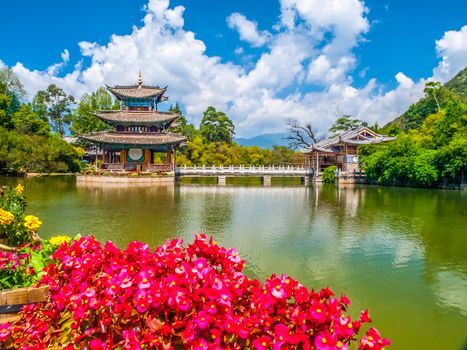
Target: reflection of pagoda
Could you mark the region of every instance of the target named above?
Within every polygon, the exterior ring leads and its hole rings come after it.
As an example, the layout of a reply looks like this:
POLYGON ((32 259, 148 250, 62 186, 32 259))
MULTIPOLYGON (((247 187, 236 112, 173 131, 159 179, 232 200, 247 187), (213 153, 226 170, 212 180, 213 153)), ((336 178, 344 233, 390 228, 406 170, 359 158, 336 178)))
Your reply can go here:
POLYGON ((120 110, 102 111, 93 114, 106 123, 114 127, 115 131, 94 133, 81 137, 91 142, 103 150, 103 161, 102 168, 114 171, 122 170, 139 170, 147 172, 166 172, 174 170, 174 157, 175 149, 187 139, 180 134, 170 133, 166 131, 179 116, 174 113, 157 111, 158 103, 168 100, 164 95, 167 88, 162 88, 158 86, 148 86, 143 84, 140 73, 137 85, 107 87, 110 92, 119 100, 124 107, 120 110), (156 152, 165 152, 165 164, 155 164, 155 156, 156 152))

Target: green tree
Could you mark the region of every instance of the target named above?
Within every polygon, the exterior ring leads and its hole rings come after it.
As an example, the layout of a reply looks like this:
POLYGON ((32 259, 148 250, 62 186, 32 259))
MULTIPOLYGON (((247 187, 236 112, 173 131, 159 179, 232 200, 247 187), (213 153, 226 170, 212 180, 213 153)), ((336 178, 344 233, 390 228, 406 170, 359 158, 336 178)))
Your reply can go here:
POLYGON ((438 82, 431 81, 426 83, 424 89, 424 93, 428 96, 434 99, 436 103, 439 112, 441 109, 440 104, 438 100, 437 94, 441 87, 441 83, 439 82, 438 82))
POLYGON ((363 121, 360 120, 352 117, 351 115, 344 115, 341 117, 337 118, 337 119, 334 123, 329 130, 332 134, 338 134, 344 131, 350 130, 356 127, 363 125, 363 121))
POLYGON ((196 135, 197 131, 194 125, 189 123, 188 123, 186 118, 183 114, 180 108, 178 103, 176 103, 175 106, 171 106, 168 111, 171 112, 175 113, 179 115, 179 117, 172 125, 169 130, 171 132, 178 133, 184 135, 189 140, 193 140, 196 135))
POLYGON ((67 95, 61 88, 54 84, 51 84, 44 90, 39 91, 36 96, 36 102, 38 105, 42 105, 42 108, 46 108, 49 121, 52 126, 53 130, 63 137, 65 134, 67 126, 72 122, 72 116, 71 105, 75 103, 75 98, 71 95, 67 95))
MULTIPOLYGON (((7 109, 7 114, 11 116, 15 112, 19 109, 22 102, 26 96, 26 92, 18 76, 14 73, 12 69, 8 67, 2 67, 0 70, 0 83, 3 87, 4 92, 10 99, 7 109)), ((0 93, 2 93, 2 88, 0 88, 0 93)))
POLYGON ((9 112, 9 108, 11 100, 11 96, 9 96, 7 92, 6 85, 1 82, 0 83, 0 127, 10 128, 11 126, 11 117, 9 112))
POLYGON ((111 96, 105 88, 102 87, 90 94, 84 94, 80 100, 71 120, 70 130, 75 135, 80 135, 98 131, 108 130, 109 126, 94 115, 93 113, 100 110, 109 110, 118 108, 118 105, 113 104, 111 96))
POLYGON ((34 134, 38 135, 47 136, 50 134, 50 127, 48 123, 40 118, 37 114, 32 111, 32 105, 22 104, 18 111, 14 113, 11 120, 14 126, 14 129, 23 134, 34 134))
POLYGON ((231 144, 233 140, 234 130, 234 124, 227 116, 224 112, 218 111, 213 107, 209 106, 203 115, 199 129, 200 133, 207 141, 212 142, 219 142, 223 141, 227 143, 231 144))

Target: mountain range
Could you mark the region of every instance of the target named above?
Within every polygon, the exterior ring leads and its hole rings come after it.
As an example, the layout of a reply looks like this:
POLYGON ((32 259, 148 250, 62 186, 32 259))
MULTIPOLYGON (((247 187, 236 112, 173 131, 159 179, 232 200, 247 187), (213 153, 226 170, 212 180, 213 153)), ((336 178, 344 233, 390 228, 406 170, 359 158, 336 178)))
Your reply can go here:
POLYGON ((245 146, 257 146, 270 149, 275 145, 282 146, 287 146, 288 142, 284 139, 289 135, 285 132, 283 133, 276 133, 262 134, 249 138, 235 138, 235 142, 240 145, 245 146))

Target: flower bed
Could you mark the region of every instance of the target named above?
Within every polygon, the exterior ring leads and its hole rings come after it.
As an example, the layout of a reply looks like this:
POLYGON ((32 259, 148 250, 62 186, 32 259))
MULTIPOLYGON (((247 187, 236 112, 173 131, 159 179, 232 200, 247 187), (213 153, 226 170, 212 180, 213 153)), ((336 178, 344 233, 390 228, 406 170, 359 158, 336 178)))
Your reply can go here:
POLYGON ((235 250, 221 247, 203 235, 198 235, 193 243, 185 247, 181 239, 172 240, 152 251, 145 243, 133 242, 123 252, 109 241, 103 246, 92 237, 84 237, 70 243, 63 243, 53 256, 57 263, 48 265, 41 283, 50 287, 50 300, 45 303, 25 306, 20 320, 12 324, 7 323, 0 326, 0 347, 30 349, 62 348, 71 349, 139 349, 143 348, 166 349, 316 349, 320 350, 347 349, 351 343, 356 343, 360 349, 381 349, 391 342, 381 337, 376 329, 370 328, 361 339, 356 338, 362 323, 371 321, 366 309, 355 321, 345 314, 350 302, 345 296, 335 298, 332 291, 326 288, 318 292, 311 291, 290 277, 273 275, 262 284, 258 280, 249 278, 242 273, 244 263, 235 250))

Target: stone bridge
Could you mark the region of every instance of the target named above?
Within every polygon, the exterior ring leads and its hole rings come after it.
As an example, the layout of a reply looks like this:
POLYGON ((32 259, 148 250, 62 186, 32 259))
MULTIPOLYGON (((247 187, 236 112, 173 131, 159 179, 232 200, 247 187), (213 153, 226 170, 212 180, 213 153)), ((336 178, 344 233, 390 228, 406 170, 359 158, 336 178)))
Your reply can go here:
POLYGON ((284 165, 278 166, 212 166, 195 166, 191 167, 185 166, 177 167, 175 170, 175 175, 179 177, 188 176, 196 177, 203 176, 217 177, 218 184, 226 184, 226 177, 237 177, 241 176, 260 177, 263 179, 263 184, 267 186, 271 184, 271 177, 300 177, 305 184, 306 184, 313 175, 312 169, 301 166, 284 165))

